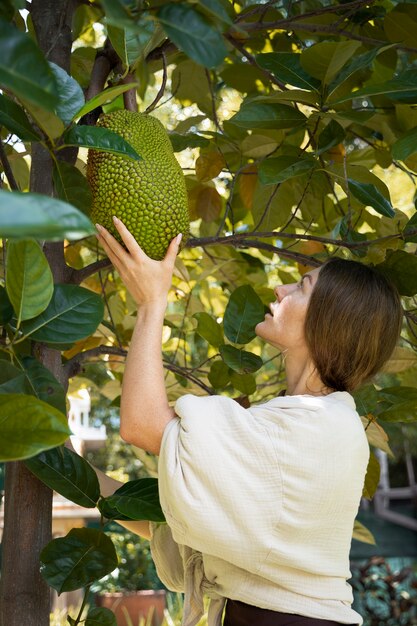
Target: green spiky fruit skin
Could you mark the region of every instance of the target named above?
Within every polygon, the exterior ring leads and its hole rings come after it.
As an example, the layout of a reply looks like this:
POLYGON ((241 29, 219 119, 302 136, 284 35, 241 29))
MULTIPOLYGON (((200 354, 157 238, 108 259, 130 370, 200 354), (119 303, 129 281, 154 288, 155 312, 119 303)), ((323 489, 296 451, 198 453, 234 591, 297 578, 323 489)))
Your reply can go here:
POLYGON ((113 215, 122 220, 147 255, 158 260, 164 258, 170 241, 179 233, 183 233, 182 247, 189 236, 189 224, 188 201, 184 175, 175 157, 167 132, 159 120, 147 114, 120 110, 101 116, 97 125, 111 130, 122 136, 136 151, 143 159, 139 161, 110 153, 90 149, 87 164, 87 177, 92 190, 93 201, 91 209, 92 222, 104 225, 120 242, 120 238, 111 220, 113 215))

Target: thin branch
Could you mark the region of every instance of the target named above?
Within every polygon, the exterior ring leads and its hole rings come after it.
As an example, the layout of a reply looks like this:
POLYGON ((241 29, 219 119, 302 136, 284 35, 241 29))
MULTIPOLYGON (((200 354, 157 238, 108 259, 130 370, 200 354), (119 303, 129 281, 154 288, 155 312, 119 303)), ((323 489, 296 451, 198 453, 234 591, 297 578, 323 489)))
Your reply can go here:
MULTIPOLYGON (((128 353, 126 349, 119 347, 105 345, 101 345, 94 348, 87 350, 76 355, 67 361, 63 366, 64 371, 69 378, 76 376, 81 370, 82 364, 86 361, 101 355, 114 355, 126 357, 128 353)), ((169 362, 163 360, 163 368, 184 377, 197 385, 211 395, 213 394, 213 390, 202 382, 188 370, 169 362)))
MULTIPOLYGON (((134 87, 123 93, 124 108, 129 111, 136 112, 138 111, 138 106, 136 94, 136 87, 134 87)), ((127 84, 135 81, 135 75, 129 72, 121 79, 121 84, 127 84)))
POLYGON ((279 87, 283 91, 287 91, 288 87, 281 81, 275 77, 272 73, 265 69, 260 66, 253 55, 247 51, 247 49, 237 40, 233 36, 229 34, 225 34, 225 38, 246 58, 249 63, 255 67, 260 71, 273 83, 279 87))
POLYGON ((214 90, 213 89, 212 80, 210 75, 210 71, 206 68, 205 73, 209 88, 212 104, 213 122, 214 120, 215 126, 217 131, 221 132, 221 128, 219 120, 217 114, 215 98, 214 90))
POLYGON ((101 270, 106 269, 111 267, 111 262, 107 257, 94 262, 80 269, 72 269, 71 273, 69 274, 69 278, 68 282, 72 284, 80 284, 89 277, 94 274, 101 270))
POLYGON ((163 96, 165 91, 167 80, 167 65, 166 56, 164 51, 162 49, 161 54, 163 69, 163 73, 161 85, 155 98, 151 104, 147 108, 144 112, 149 113, 154 110, 156 106, 163 96))
POLYGON ((158 60, 163 56, 176 51, 179 49, 167 38, 160 46, 152 50, 146 57, 145 61, 148 63, 151 61, 158 60))
POLYGON ((0 160, 3 167, 4 172, 8 182, 11 189, 15 191, 19 191, 20 190, 13 173, 6 153, 4 147, 3 143, 0 139, 0 160))
MULTIPOLYGON (((372 4, 374 0, 353 0, 352 2, 344 3, 343 5, 339 5, 331 7, 325 7, 308 12, 305 12, 297 16, 295 16, 291 19, 304 19, 310 17, 315 17, 319 15, 328 13, 348 11, 352 8, 359 8, 363 5, 368 5, 372 4)), ((250 15, 254 14, 261 11, 267 5, 259 5, 254 9, 242 14, 235 20, 235 23, 241 22, 250 15)), ((275 4, 269 2, 266 4, 275 4)), ((240 23, 240 27, 242 26, 240 23)))

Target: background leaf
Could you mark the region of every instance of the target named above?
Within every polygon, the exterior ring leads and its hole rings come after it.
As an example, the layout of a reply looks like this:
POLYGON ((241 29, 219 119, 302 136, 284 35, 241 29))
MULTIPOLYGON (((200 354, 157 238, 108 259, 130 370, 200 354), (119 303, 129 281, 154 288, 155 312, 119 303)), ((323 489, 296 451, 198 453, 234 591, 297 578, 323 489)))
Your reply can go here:
POLYGON ((22 358, 22 364, 27 381, 28 393, 31 393, 38 398, 54 407, 66 415, 66 407, 65 392, 64 388, 47 368, 35 358, 30 356, 26 356, 22 358))
POLYGON ((304 70, 300 62, 300 54, 285 52, 269 52, 271 53, 257 54, 256 59, 257 63, 263 68, 270 72, 278 79, 282 82, 306 90, 316 90, 320 85, 320 81, 314 78, 304 70))
POLYGON ((366 206, 371 206, 379 213, 388 217, 394 217, 395 213, 391 204, 374 185, 367 183, 362 183, 348 178, 348 184, 349 190, 355 198, 366 206))
POLYGON ((140 160, 141 158, 132 147, 129 143, 124 140, 119 134, 105 128, 93 126, 81 126, 71 127, 65 134, 63 138, 63 146, 79 146, 91 148, 124 156, 129 157, 135 160, 140 160))
POLYGON ((41 565, 41 573, 50 586, 60 594, 65 591, 71 591, 82 588, 94 581, 99 579, 113 571, 117 566, 117 557, 114 546, 109 537, 102 531, 91 528, 73 528, 65 537, 52 540, 42 551, 40 555, 41 565))
POLYGON ((188 5, 184 3, 167 3, 157 13, 158 20, 161 22, 168 37, 193 60, 208 68, 213 68, 220 64, 223 60, 227 53, 222 34, 214 28, 202 14, 193 6, 188 5))
POLYGON ((85 626, 117 626, 115 614, 111 610, 104 607, 95 607, 90 609, 87 615, 85 622, 85 626))
POLYGON ((137 83, 127 83, 108 88, 106 89, 89 100, 78 110, 73 115, 73 119, 77 119, 80 118, 96 108, 111 102, 120 95, 133 88, 137 87, 137 83))
POLYGON ((306 118, 303 113, 291 106, 277 103, 270 104, 265 102, 248 102, 242 104, 240 110, 228 121, 235 125, 245 129, 254 129, 258 128, 269 129, 281 129, 292 128, 305 124, 306 118))
POLYGON ((0 125, 4 125, 10 132, 15 134, 23 141, 38 141, 40 137, 33 128, 27 116, 22 108, 12 100, 3 94, 0 94, 0 125))
POLYGON ((249 342, 256 337, 255 326, 264 319, 265 313, 264 306, 258 295, 250 285, 243 285, 234 290, 231 295, 225 311, 223 322, 225 335, 231 341, 235 343, 244 344, 249 342))
POLYGON ((26 461, 27 467, 43 482, 49 487, 80 506, 88 508, 95 508, 100 495, 100 488, 96 473, 90 465, 82 457, 65 447, 59 447, 44 452, 26 461))
POLYGON ((65 238, 71 240, 95 234, 95 229, 89 219, 74 207, 65 202, 36 193, 7 192, 0 189, 0 236, 8 238, 25 238, 30 237, 50 241, 62 240, 65 238))
POLYGON ((61 444, 67 439, 70 434, 67 422, 66 416, 48 404, 29 395, 13 394, 0 394, 0 461, 7 461, 25 459, 61 444))
POLYGON ((88 214, 92 203, 92 196, 91 189, 86 178, 77 167, 63 161, 56 161, 54 164, 53 175, 53 179, 55 190, 59 198, 72 205, 84 213, 88 214))
POLYGON ((127 482, 123 486, 116 490, 114 494, 100 500, 99 504, 99 508, 103 515, 110 518, 117 519, 148 520, 158 522, 164 522, 165 518, 159 502, 158 483, 157 479, 153 478, 141 478, 143 479, 134 480, 127 482), (120 514, 123 516, 121 519, 120 514))
POLYGON ((229 345, 220 346, 220 353, 226 365, 236 372, 243 374, 254 372, 261 368, 263 364, 262 359, 257 355, 229 345))
POLYGON ((32 240, 23 240, 21 241, 10 241, 8 245, 7 260, 6 286, 8 296, 16 313, 18 327, 20 322, 35 317, 44 311, 51 300, 54 288, 52 274, 49 264, 38 243, 32 240))
POLYGON ((208 313, 204 312, 198 312, 192 316, 196 319, 198 323, 197 327, 196 332, 202 337, 210 344, 217 347, 224 342, 223 331, 222 326, 213 319, 208 313))
POLYGON ((316 164, 312 158, 302 158, 282 155, 278 157, 273 157, 265 159, 260 165, 258 169, 260 183, 265 185, 281 183, 286 180, 303 174, 314 168, 316 164))
POLYGON ((46 60, 32 39, 15 28, 12 24, 0 19, 0 40, 2 44, 0 59, 0 85, 8 89, 19 98, 30 101, 39 106, 48 110, 53 111, 58 102, 57 85, 52 72, 46 60))
POLYGON ((401 295, 410 296, 417 294, 417 257, 402 250, 396 250, 388 253, 384 262, 375 267, 380 270, 395 284, 401 295))
POLYGON ((103 300, 96 294, 89 290, 75 285, 55 285, 52 299, 46 310, 36 318, 22 324, 22 332, 33 339, 50 344, 68 344, 88 336, 94 332, 102 320, 104 312, 103 300))
POLYGON ((79 84, 61 67, 51 62, 48 62, 56 79, 56 83, 58 87, 59 100, 55 110, 60 119, 64 122, 65 126, 68 126, 76 113, 84 104, 85 100, 83 92, 79 84))

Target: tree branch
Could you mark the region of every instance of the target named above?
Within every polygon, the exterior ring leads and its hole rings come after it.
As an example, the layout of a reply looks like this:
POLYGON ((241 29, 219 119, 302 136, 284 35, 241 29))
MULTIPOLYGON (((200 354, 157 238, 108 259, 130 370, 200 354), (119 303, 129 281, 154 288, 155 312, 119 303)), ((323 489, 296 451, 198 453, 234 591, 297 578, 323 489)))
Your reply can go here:
POLYGON ((106 257, 84 267, 80 269, 72 269, 70 273, 68 278, 68 282, 72 284, 80 284, 90 276, 94 274, 103 269, 111 267, 111 261, 106 257))
MULTIPOLYGON (((71 378, 79 374, 82 367, 82 363, 97 356, 110 355, 122 356, 126 357, 128 352, 126 349, 119 347, 105 345, 101 345, 91 349, 87 350, 76 355, 67 361, 63 366, 66 375, 71 378)), ((209 394, 213 396, 213 390, 201 381, 189 370, 167 361, 163 359, 163 368, 184 377, 197 385, 209 394)))
POLYGON ((151 104, 147 108, 145 112, 149 113, 154 110, 156 106, 163 96, 165 91, 167 80, 167 64, 165 52, 166 51, 162 50, 161 54, 163 69, 163 73, 161 85, 155 98, 151 104))
POLYGON ((230 34, 225 34, 225 38, 247 59, 249 63, 255 67, 265 75, 268 79, 270 81, 278 86, 281 90, 286 91, 288 90, 287 86, 281 81, 275 77, 272 73, 265 69, 260 66, 257 62, 255 57, 250 53, 246 49, 243 45, 230 34))
POLYGON ((0 139, 0 160, 3 167, 4 173, 6 177, 10 187, 14 191, 20 191, 20 190, 13 173, 6 153, 4 147, 3 143, 0 139))

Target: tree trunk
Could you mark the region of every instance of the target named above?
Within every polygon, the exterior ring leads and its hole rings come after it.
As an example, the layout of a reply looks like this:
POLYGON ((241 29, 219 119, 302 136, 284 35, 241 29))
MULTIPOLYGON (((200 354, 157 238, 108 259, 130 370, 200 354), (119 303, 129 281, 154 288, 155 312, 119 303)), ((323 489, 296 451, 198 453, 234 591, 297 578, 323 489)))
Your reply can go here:
MULTIPOLYGON (((22 462, 6 463, 5 500, 5 517, 4 521, 2 570, 0 596, 0 626, 50 626, 50 589, 40 574, 39 553, 51 539, 52 521, 52 492, 31 473, 22 462)), ((72 40, 71 35, 72 16, 76 5, 75 0, 32 0, 30 11, 39 46, 47 58, 69 71, 72 40)), ((52 162, 49 154, 40 144, 34 144, 32 148, 31 191, 53 196, 52 173, 52 162)), ((68 381, 64 378, 60 352, 38 343, 34 348, 36 356, 66 388, 68 381)), ((65 282, 67 274, 63 251, 63 243, 46 243, 43 248, 51 267, 55 282, 65 282)))

